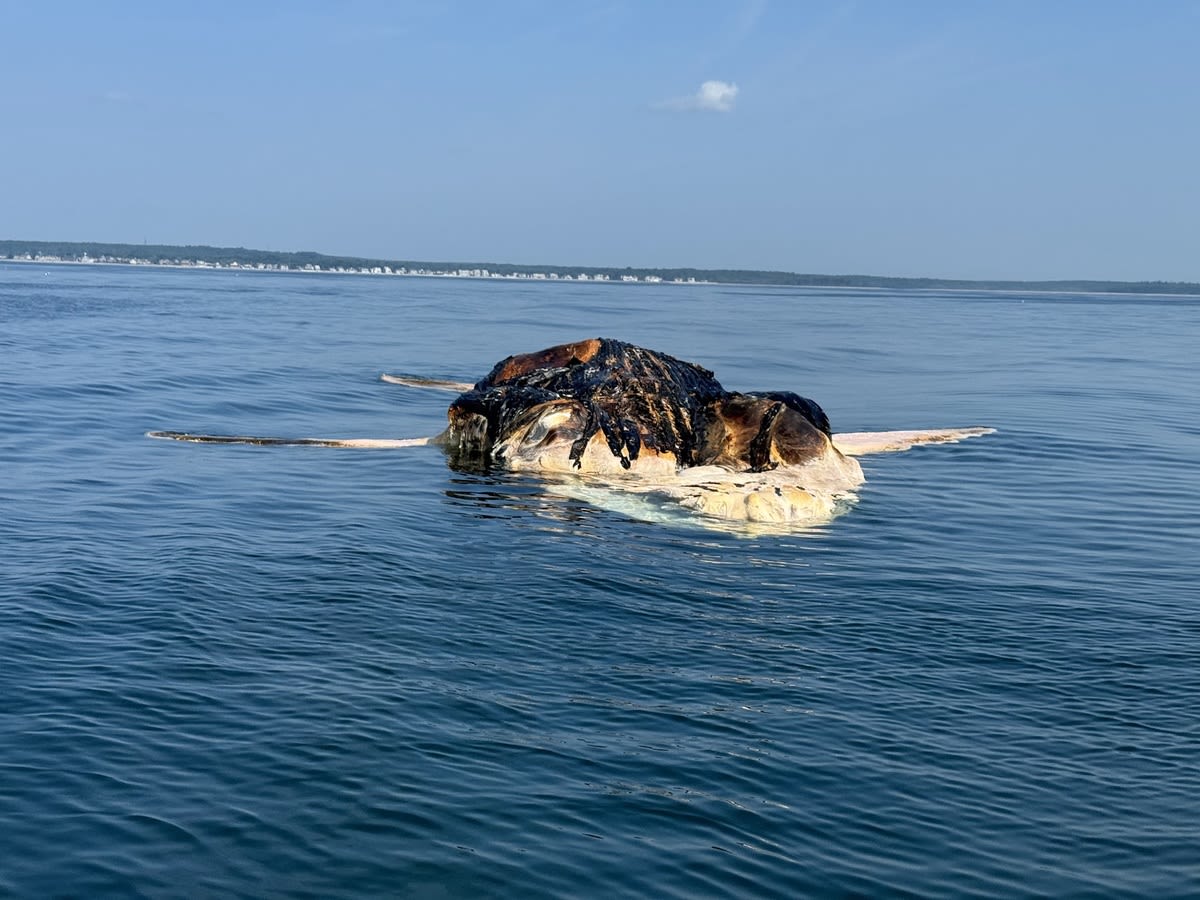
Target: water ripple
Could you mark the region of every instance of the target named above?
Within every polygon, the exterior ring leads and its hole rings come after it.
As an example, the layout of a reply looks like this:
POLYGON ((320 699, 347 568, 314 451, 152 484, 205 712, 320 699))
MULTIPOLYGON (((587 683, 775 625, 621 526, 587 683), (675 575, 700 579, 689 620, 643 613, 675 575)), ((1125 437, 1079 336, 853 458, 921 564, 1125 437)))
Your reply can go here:
POLYGON ((0 893, 28 896, 794 896, 1188 895, 1194 887, 1200 665, 1194 462, 1198 407, 1192 344, 1200 306, 1111 298, 720 288, 516 285, 208 273, 1 269, 0 274, 0 554, 0 781, 0 893), (1000 430, 984 441, 864 459, 869 479, 853 511, 813 534, 744 538, 641 522, 555 493, 533 478, 456 475, 434 448, 388 453, 170 445, 141 438, 150 427, 411 437, 440 429, 447 398, 378 384, 386 369, 474 378, 505 354, 593 332, 629 337, 705 363, 737 388, 794 388, 816 395, 844 428, 988 424, 1000 430), (679 303, 698 324, 679 332, 679 303))

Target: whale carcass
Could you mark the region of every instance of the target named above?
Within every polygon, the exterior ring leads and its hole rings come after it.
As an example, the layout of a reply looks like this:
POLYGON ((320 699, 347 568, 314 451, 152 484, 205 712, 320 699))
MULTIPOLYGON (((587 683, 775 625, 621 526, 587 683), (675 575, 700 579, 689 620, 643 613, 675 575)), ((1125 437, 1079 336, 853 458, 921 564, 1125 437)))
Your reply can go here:
POLYGON ((739 392, 726 390, 707 368, 612 338, 592 338, 502 359, 475 385, 386 375, 384 380, 418 386, 462 390, 449 406, 447 428, 435 437, 403 440, 280 438, 151 432, 150 436, 189 441, 316 445, 339 447, 396 447, 430 443, 442 446, 453 469, 477 471, 494 467, 538 473, 586 495, 588 489, 651 497, 705 517, 727 521, 808 524, 832 519, 865 478, 856 456, 908 448, 920 443, 952 442, 992 431, 981 427, 915 431, 833 434, 827 415, 816 402, 787 391, 739 392))

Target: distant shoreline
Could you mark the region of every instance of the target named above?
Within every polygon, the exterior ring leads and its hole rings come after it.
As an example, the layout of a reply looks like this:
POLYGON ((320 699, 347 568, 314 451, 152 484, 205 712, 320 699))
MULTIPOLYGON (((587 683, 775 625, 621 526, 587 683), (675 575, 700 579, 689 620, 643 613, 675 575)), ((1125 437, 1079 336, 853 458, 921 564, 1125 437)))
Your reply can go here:
POLYGON ((948 279, 854 275, 824 275, 762 270, 527 265, 523 264, 400 261, 326 255, 313 252, 292 252, 198 246, 0 240, 0 263, 91 265, 110 265, 247 272, 287 272, 418 277, 683 285, 720 284, 759 287, 803 287, 857 289, 907 289, 993 292, 1118 294, 1167 297, 1200 296, 1200 283, 1155 281, 1130 282, 1072 279, 1041 281, 948 279))
MULTIPOLYGON (((219 263, 203 261, 171 262, 135 259, 70 259, 51 256, 37 256, 30 258, 7 258, 0 255, 0 264, 92 266, 121 266, 141 268, 160 268, 251 273, 357 275, 384 277, 452 278, 563 281, 592 281, 608 283, 622 283, 623 279, 596 277, 584 279, 574 275, 545 274, 541 273, 508 275, 488 271, 477 274, 452 270, 419 270, 397 271, 388 267, 389 271, 377 272, 370 268, 339 267, 335 268, 301 267, 219 263)), ((673 284, 711 284, 715 283, 693 279, 689 281, 669 282, 673 284)), ((662 283, 661 279, 655 282, 629 278, 629 282, 662 283)))

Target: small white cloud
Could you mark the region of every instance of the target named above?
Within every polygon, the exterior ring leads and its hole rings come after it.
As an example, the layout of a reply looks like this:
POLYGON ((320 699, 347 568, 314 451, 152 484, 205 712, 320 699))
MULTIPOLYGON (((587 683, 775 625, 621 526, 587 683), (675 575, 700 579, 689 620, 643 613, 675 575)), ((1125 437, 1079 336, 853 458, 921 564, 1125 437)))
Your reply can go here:
POLYGON ((728 112, 732 110, 739 91, 737 84, 715 80, 704 81, 695 94, 669 100, 658 105, 663 108, 691 111, 705 111, 728 112))
POLYGON ((693 99, 697 108, 722 112, 731 111, 739 91, 738 87, 734 84, 715 80, 710 80, 703 83, 693 99))

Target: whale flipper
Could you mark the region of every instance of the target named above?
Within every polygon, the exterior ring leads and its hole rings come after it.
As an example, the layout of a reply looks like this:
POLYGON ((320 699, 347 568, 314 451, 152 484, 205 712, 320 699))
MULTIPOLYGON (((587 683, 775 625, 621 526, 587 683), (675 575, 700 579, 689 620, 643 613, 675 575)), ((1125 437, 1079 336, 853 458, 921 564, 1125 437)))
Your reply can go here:
POLYGON ((920 444, 939 443, 953 443, 973 437, 994 433, 994 428, 978 426, 960 428, 847 433, 836 433, 832 435, 833 445, 845 456, 858 456, 907 450, 920 444))
POLYGON ((440 390, 456 393, 463 393, 470 390, 475 386, 471 383, 454 381, 427 377, 384 373, 380 376, 380 380, 388 383, 418 388, 440 390))
POLYGON ((265 446, 307 446, 354 449, 395 449, 427 445, 434 440, 430 437, 395 439, 352 438, 345 439, 323 438, 293 438, 237 435, 221 435, 201 434, 173 431, 151 431, 146 433, 146 437, 198 443, 243 444, 265 446))

